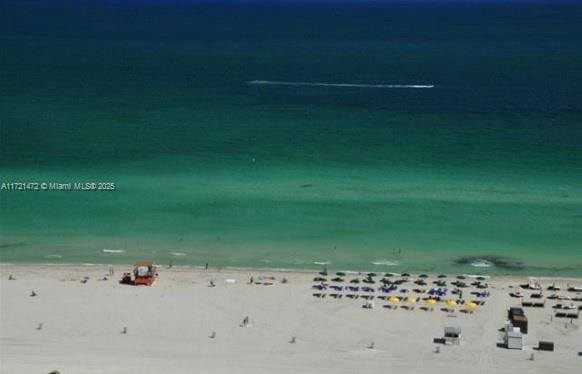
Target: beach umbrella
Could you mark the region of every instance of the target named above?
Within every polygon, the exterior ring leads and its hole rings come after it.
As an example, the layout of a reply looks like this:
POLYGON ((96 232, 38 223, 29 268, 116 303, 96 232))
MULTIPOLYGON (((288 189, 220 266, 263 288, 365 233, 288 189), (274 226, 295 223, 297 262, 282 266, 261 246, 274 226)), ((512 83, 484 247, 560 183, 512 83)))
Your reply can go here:
POLYGON ((463 280, 467 278, 466 277, 462 275, 459 275, 455 278, 463 280))
POLYGON ((335 282, 344 282, 344 280, 342 278, 338 277, 337 278, 333 278, 332 281, 335 282))
POLYGON ((377 275, 378 274, 371 272, 373 273, 368 273, 367 276, 369 277, 373 277, 377 275))
POLYGON ((447 305, 452 307, 457 306, 457 302, 454 300, 448 300, 447 303, 447 305))
POLYGON ((448 276, 444 274, 441 274, 436 277, 438 278, 445 278, 448 276))
POLYGON ((482 276, 478 276, 476 279, 480 281, 486 280, 486 278, 482 276))
POLYGON ((385 273, 385 277, 393 277, 394 275, 395 274, 389 273, 385 273))
POLYGON ((422 278, 426 278, 429 276, 426 274, 421 274, 417 277, 422 278))
POLYGON ((384 278, 380 280, 380 282, 386 285, 391 284, 393 283, 389 280, 384 278))
POLYGON ((336 275, 342 277, 346 275, 346 273, 342 272, 337 272, 336 275))
POLYGON ((477 307, 477 304, 473 302, 470 302, 466 304, 466 307, 470 309, 473 309, 477 307))
POLYGON ((318 273, 323 276, 327 276, 328 275, 327 271, 323 271, 318 273))
POLYGON ((401 276, 404 277, 409 277, 412 276, 408 273, 402 273, 401 276))
POLYGON ((350 283, 357 284, 361 283, 360 282, 360 280, 358 279, 354 279, 350 280, 350 283))
POLYGON ((437 300, 433 299, 427 299, 426 302, 427 305, 433 305, 437 304, 437 300))
POLYGON ((400 302, 400 299, 397 297, 394 296, 390 297, 388 301, 393 304, 396 304, 400 302))
POLYGON ((409 304, 414 304, 416 303, 416 299, 412 297, 408 297, 406 301, 409 304))

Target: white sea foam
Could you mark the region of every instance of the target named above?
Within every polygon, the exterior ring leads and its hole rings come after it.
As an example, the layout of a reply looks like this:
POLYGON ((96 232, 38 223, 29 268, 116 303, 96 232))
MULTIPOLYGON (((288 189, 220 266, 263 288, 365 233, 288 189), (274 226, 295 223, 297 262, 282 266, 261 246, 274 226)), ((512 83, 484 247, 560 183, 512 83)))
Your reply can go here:
POLYGON ((332 83, 310 82, 292 82, 280 81, 258 80, 253 80, 245 82, 250 85, 273 85, 296 86, 309 86, 332 87, 357 88, 396 88, 419 89, 428 89, 436 87, 432 84, 368 84, 346 83, 332 83))
POLYGON ((323 262, 315 261, 314 261, 313 264, 318 265, 328 265, 332 263, 328 261, 323 262))
POLYGON ((381 260, 383 261, 378 261, 372 262, 373 265, 388 266, 396 266, 400 265, 400 263, 399 261, 381 260))
POLYGON ((105 249, 102 249, 102 252, 105 253, 123 253, 126 251, 124 250, 105 249))
POLYGON ((186 253, 178 252, 170 252, 171 255, 176 256, 186 256, 186 253))
POLYGON ((84 266, 93 266, 96 264, 90 263, 83 263, 84 266))
POLYGON ((57 254, 53 254, 49 255, 47 255, 44 257, 48 259, 53 258, 61 258, 64 256, 57 254))

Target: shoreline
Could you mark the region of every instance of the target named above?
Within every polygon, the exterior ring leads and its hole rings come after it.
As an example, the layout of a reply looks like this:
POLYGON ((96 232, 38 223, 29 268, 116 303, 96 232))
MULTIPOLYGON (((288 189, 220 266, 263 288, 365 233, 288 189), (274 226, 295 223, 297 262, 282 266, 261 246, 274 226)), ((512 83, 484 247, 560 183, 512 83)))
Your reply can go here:
MULTIPOLYGON (((224 272, 266 272, 306 274, 314 274, 322 270, 324 267, 317 269, 287 268, 255 267, 219 267, 209 266, 207 270, 205 266, 191 265, 173 265, 170 267, 166 264, 156 264, 158 268, 165 271, 184 270, 202 271, 219 273, 224 272)), ((80 269, 103 268, 107 269, 110 267, 119 268, 123 267, 129 269, 133 267, 133 262, 127 262, 126 264, 114 263, 12 263, 0 262, 0 269, 7 267, 24 268, 28 267, 37 268, 65 268, 72 269, 76 268, 80 269)), ((483 277, 495 279, 524 279, 533 278, 541 280, 574 281, 582 281, 582 276, 553 276, 529 274, 492 274, 455 272, 448 275, 452 276, 461 275, 469 278, 474 277, 483 277)), ((400 272, 390 271, 380 271, 371 268, 366 270, 359 271, 353 270, 347 270, 330 266, 326 266, 330 272, 341 271, 351 275, 365 274, 371 271, 388 274, 400 275, 400 272)), ((425 273, 432 276, 442 272, 415 272, 405 271, 411 275, 425 273)))

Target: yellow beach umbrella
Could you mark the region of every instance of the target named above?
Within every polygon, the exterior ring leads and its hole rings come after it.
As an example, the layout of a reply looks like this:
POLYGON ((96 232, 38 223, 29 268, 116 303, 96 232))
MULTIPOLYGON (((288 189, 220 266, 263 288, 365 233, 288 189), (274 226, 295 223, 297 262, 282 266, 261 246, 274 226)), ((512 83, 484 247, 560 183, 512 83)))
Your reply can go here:
POLYGON ((391 304, 396 304, 400 302, 400 299, 397 297, 393 296, 389 298, 389 302, 393 303, 391 304))
POLYGON ((433 299, 428 299, 427 301, 426 299, 426 304, 429 305, 433 305, 437 304, 437 300, 433 299))
POLYGON ((466 307, 470 309, 473 309, 477 307, 477 304, 473 302, 470 302, 466 304, 466 307))
POLYGON ((408 297, 406 301, 406 302, 410 304, 414 304, 416 303, 416 299, 412 297, 408 297))
POLYGON ((457 302, 454 300, 448 300, 447 303, 447 305, 452 307, 457 306, 457 302))

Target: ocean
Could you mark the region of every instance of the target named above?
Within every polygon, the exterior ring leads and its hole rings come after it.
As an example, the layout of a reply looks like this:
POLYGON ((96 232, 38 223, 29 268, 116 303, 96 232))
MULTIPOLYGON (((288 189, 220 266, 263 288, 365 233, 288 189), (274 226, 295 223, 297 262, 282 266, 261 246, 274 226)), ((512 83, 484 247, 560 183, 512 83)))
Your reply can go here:
POLYGON ((390 1, 336 2, 233 1, 205 2, 192 1, 20 1, 6 0, 0 9, 0 262, 6 263, 66 263, 89 264, 130 263, 141 258, 178 266, 247 267, 356 270, 569 276, 582 275, 582 4, 554 2, 423 1, 410 3, 390 1), (58 182, 72 189, 57 190, 58 182))

